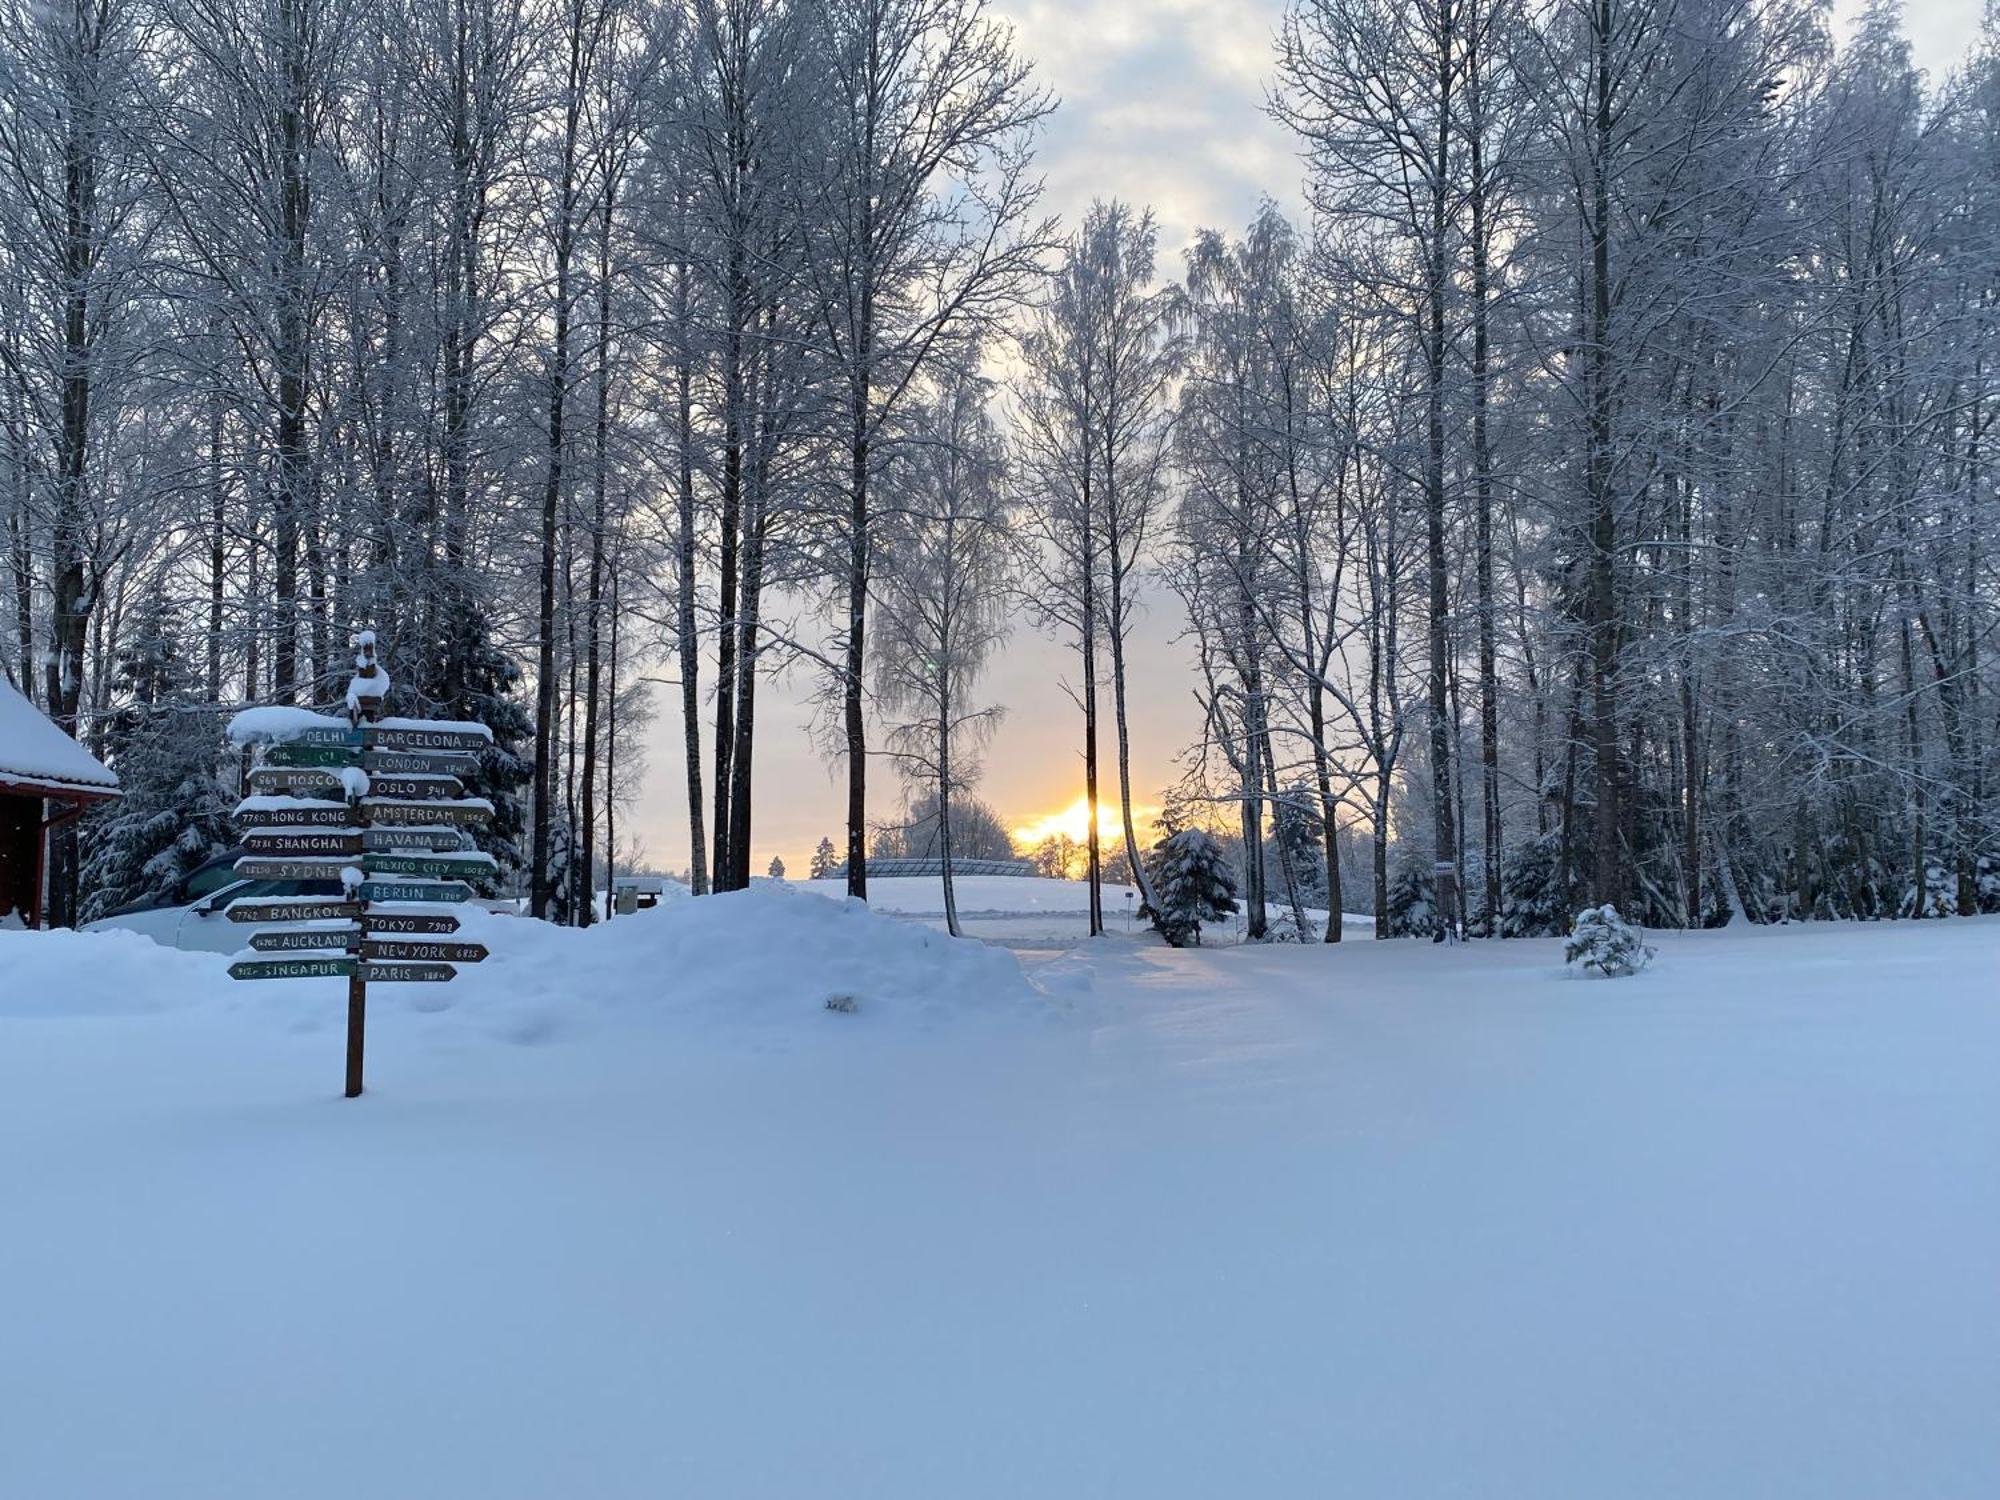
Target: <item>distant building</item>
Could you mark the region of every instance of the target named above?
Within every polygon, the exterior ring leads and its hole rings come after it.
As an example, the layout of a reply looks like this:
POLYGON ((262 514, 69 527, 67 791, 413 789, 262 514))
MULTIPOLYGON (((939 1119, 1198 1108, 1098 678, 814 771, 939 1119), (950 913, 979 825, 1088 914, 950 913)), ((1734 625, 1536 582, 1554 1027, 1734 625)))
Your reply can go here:
POLYGON ((41 926, 49 832, 80 815, 91 803, 120 796, 117 777, 58 727, 5 679, 0 677, 0 926, 41 926))
MULTIPOLYGON (((870 857, 865 864, 870 878, 919 877, 943 877, 943 860, 935 857, 870 857)), ((1038 873, 1035 864, 1029 860, 965 859, 954 858, 951 865, 954 878, 991 876, 1032 878, 1038 873)), ((827 879, 845 879, 847 866, 843 862, 827 870, 827 879)))

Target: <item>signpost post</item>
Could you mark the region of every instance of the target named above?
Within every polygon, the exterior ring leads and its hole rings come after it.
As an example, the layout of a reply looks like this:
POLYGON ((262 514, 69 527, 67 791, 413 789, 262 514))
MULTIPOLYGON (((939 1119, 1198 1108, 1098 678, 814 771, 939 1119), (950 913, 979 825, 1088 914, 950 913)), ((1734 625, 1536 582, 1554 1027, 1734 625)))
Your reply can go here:
POLYGON ((348 982, 345 1097, 363 1093, 367 984, 375 982, 447 982, 456 976, 455 964, 481 962, 489 951, 479 943, 450 940, 460 921, 449 912, 409 911, 407 905, 466 903, 473 893, 463 879, 493 872, 494 860, 471 846, 469 831, 492 817, 491 803, 465 796, 460 774, 477 768, 477 752, 492 741, 484 725, 382 718, 390 680, 377 659, 373 631, 355 635, 355 674, 346 693, 345 724, 329 715, 271 716, 272 710, 248 710, 231 725, 234 738, 263 746, 259 764, 250 771, 251 793, 236 810, 246 852, 235 868, 244 877, 279 880, 339 879, 345 895, 235 901, 226 913, 233 922, 285 924, 249 935, 250 949, 279 956, 238 960, 228 970, 235 980, 345 976, 348 982))

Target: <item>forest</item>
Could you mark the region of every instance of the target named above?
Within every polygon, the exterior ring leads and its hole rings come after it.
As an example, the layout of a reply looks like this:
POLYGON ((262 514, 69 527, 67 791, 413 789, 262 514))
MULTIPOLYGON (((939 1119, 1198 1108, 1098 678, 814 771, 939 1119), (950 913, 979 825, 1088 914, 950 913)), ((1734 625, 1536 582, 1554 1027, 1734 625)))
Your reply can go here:
POLYGON ((844 842, 813 861, 863 897, 876 847, 952 855, 957 801, 967 852, 990 858, 999 826, 976 804, 981 752, 998 714, 980 679, 1011 630, 1051 631, 1074 652, 1075 734, 1094 825, 1082 868, 1150 890, 1142 850, 1183 827, 1228 836, 1249 934, 1342 938, 1341 910, 1374 914, 1379 935, 1511 937, 1565 932, 1578 906, 1610 903, 1650 927, 2000 911, 2000 581, 1992 424, 2000 408, 2000 19, 1941 77, 1915 69, 1896 6, 1877 0, 1840 24, 1807 0, 1294 0, 1271 41, 1268 107, 1297 143, 1299 170, 1252 219, 1166 247, 1151 211, 1110 191, 1069 223, 1047 204, 1035 148, 1058 103, 1002 14, 959 0, 0 0, 0 671, 121 775, 125 798, 57 835, 51 912, 68 924, 161 890, 225 847, 246 764, 222 730, 242 705, 336 703, 351 671, 350 633, 375 630, 397 713, 485 722, 496 734, 471 786, 499 809, 483 840, 537 918, 590 922, 660 720, 678 722, 688 847, 654 851, 704 893, 751 882, 759 696, 778 678, 811 685, 817 741, 843 788, 844 842), (1204 721, 1156 831, 1136 821, 1129 703, 1160 691, 1198 695, 1204 721), (1169 615, 1183 623, 1183 682, 1136 682, 1131 645, 1169 615))

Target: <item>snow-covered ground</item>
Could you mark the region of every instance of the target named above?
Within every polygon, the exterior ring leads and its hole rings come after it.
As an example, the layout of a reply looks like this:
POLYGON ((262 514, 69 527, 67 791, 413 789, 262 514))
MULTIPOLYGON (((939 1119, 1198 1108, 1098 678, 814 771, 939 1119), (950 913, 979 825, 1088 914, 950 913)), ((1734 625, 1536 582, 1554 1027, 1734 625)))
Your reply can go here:
POLYGON ((760 888, 565 934, 501 916, 467 921, 497 956, 453 985, 377 990, 366 1098, 341 1101, 338 982, 227 983, 220 959, 154 949, 136 937, 0 933, 0 1491, 30 1497, 824 1497, 1505 1497, 1939 1500, 2000 1495, 2000 921, 1663 935, 1658 966, 1626 982, 1566 977, 1556 943, 1169 950, 1122 937, 1032 961, 798 892, 760 888))

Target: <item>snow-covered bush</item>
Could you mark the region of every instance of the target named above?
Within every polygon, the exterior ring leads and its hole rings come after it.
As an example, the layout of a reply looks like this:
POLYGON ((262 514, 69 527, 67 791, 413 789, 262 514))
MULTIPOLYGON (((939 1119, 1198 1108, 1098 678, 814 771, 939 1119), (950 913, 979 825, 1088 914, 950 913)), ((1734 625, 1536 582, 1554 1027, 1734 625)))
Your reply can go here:
POLYGON ((1621 917, 1615 906, 1607 904, 1578 912, 1565 948, 1566 963, 1579 963, 1586 969, 1595 969, 1608 977, 1623 977, 1635 973, 1654 957, 1656 950, 1645 942, 1641 930, 1621 917))
POLYGON ((1190 828, 1166 835, 1155 845, 1152 871, 1158 910, 1146 913, 1171 946, 1199 945, 1202 923, 1215 922, 1236 912, 1237 879, 1219 844, 1203 830, 1190 828))
POLYGON ((1306 918, 1303 929, 1290 910, 1284 910, 1271 918, 1267 926, 1265 941, 1272 943, 1315 943, 1319 941, 1319 932, 1311 920, 1306 918))

